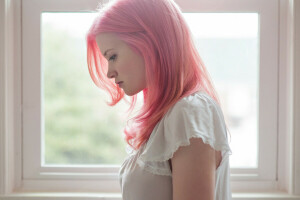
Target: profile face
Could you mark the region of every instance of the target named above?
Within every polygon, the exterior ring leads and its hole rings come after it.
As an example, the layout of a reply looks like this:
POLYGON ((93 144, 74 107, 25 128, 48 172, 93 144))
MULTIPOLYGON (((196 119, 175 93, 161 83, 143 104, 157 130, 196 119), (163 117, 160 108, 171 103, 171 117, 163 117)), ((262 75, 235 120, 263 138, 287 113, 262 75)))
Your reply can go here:
POLYGON ((132 50, 131 47, 121 40, 113 33, 101 33, 96 36, 96 41, 100 50, 102 55, 105 57, 108 62, 108 67, 107 78, 114 78, 115 83, 122 82, 119 87, 123 89, 126 95, 131 96, 143 90, 146 86, 146 80, 145 65, 143 57, 132 50))

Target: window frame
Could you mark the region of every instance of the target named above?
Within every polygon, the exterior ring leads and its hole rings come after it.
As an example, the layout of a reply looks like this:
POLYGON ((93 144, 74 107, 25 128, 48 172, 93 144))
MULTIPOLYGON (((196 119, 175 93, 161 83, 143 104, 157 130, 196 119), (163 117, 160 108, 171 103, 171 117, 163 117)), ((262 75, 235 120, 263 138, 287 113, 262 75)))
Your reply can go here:
MULTIPOLYGON (((24 75, 23 78, 24 81, 24 76, 26 76, 26 70, 24 70, 24 62, 26 62, 25 55, 22 55, 22 64, 20 61, 20 57, 15 61, 12 61, 12 56, 11 58, 6 60, 4 59, 6 61, 3 65, 3 63, 0 63, 1 65, 7 67, 5 68, 0 68, 5 70, 1 71, 1 78, 3 78, 1 82, 0 92, 1 96, 1 100, 3 100, 0 105, 2 106, 1 114, 0 118, 3 123, 0 125, 4 124, 3 128, 1 128, 1 133, 5 133, 3 134, 1 134, 1 144, 5 144, 1 146, 0 145, 1 150, 3 149, 4 151, 2 152, 13 152, 11 151, 11 147, 12 146, 8 147, 8 138, 11 138, 7 135, 4 134, 8 132, 9 131, 13 131, 13 136, 10 136, 14 138, 14 142, 10 141, 15 147, 14 151, 17 153, 13 155, 17 162, 16 163, 21 165, 17 165, 13 166, 16 167, 13 169, 16 169, 15 174, 17 178, 15 180, 17 183, 19 180, 19 191, 29 191, 27 190, 34 191, 39 191, 44 190, 51 191, 52 189, 56 189, 54 190, 57 191, 57 186, 59 185, 61 190, 64 191, 75 191, 76 188, 72 187, 66 187, 66 185, 73 184, 76 186, 76 184, 79 188, 78 189, 82 188, 83 185, 88 187, 82 189, 85 189, 82 191, 87 191, 86 189, 94 190, 98 192, 115 192, 115 190, 110 187, 107 181, 108 180, 103 180, 103 185, 103 186, 107 186, 107 189, 109 189, 112 191, 106 190, 101 191, 100 187, 102 184, 98 186, 98 182, 94 180, 86 181, 83 180, 81 181, 77 179, 76 178, 75 174, 69 174, 69 178, 71 179, 59 180, 57 180, 58 173, 50 178, 49 175, 51 174, 49 174, 42 179, 38 180, 39 179, 33 179, 37 177, 29 177, 23 176, 22 178, 22 172, 20 172, 20 168, 22 168, 22 159, 23 161, 27 160, 21 157, 23 156, 21 156, 24 151, 25 154, 28 149, 23 151, 22 150, 19 145, 23 142, 23 146, 24 148, 24 143, 26 139, 25 135, 22 136, 21 133, 23 132, 23 134, 26 133, 22 131, 22 128, 21 124, 22 125, 26 127, 26 126, 30 125, 28 121, 24 120, 24 113, 26 113, 26 111, 25 107, 29 105, 30 108, 30 102, 28 102, 24 101, 21 105, 21 101, 13 99, 13 98, 17 98, 21 93, 19 92, 23 92, 23 100, 26 99, 26 90, 24 90, 27 86, 25 85, 22 86, 24 86, 23 91, 21 88, 21 81, 17 78, 21 76, 19 75, 24 75), (12 66, 12 62, 16 68, 17 74, 16 72, 15 76, 12 74, 12 70, 8 70, 10 69, 6 66, 12 66), (12 80, 8 80, 4 74, 9 74, 11 78, 12 77, 13 77, 16 85, 12 84, 12 80), (15 92, 13 96, 6 95, 9 87, 15 92), (10 110, 15 112, 14 114, 17 119, 18 120, 12 120, 12 114, 8 114, 11 112, 7 112, 10 110), (96 184, 95 187, 90 187, 91 185, 88 186, 87 183, 88 184, 96 184), (22 66, 22 71, 18 68, 15 66, 22 66), (22 113, 23 111, 23 118, 21 118, 19 114, 22 113), (9 101, 7 100, 14 100, 13 103, 9 103, 9 101), (21 122, 22 119, 23 121, 23 123, 19 123, 21 122), (8 106, 8 108, 5 107, 8 106), (23 110, 20 109, 24 108, 23 109, 23 110), (24 139, 24 141, 21 140, 24 139), (3 96, 1 95, 4 94, 3 96), (22 105, 23 107, 20 106, 22 105), (17 126, 12 126, 15 125, 17 126), (3 113, 2 111, 3 109, 3 113)), ((280 186, 279 183, 277 176, 281 174, 276 174, 275 181, 260 181, 254 180, 252 181, 248 179, 245 179, 238 177, 238 174, 242 174, 246 172, 244 169, 244 171, 240 170, 231 170, 231 174, 234 176, 231 176, 232 186, 233 192, 239 192, 244 191, 242 192, 253 190, 251 191, 259 190, 257 189, 262 190, 279 189, 278 187, 280 186)), ((287 109, 289 105, 285 105, 291 100, 287 97, 289 96, 279 95, 280 94, 287 94, 285 93, 284 92, 284 86, 280 87, 278 86, 280 82, 286 83, 286 88, 289 88, 287 83, 290 74, 286 74, 287 77, 280 76, 280 74, 276 73, 276 77, 278 76, 277 82, 274 83, 276 83, 273 89, 277 89, 274 91, 279 91, 278 94, 279 102, 283 102, 287 103, 283 105, 277 103, 278 98, 274 98, 276 99, 276 101, 274 100, 276 104, 274 105, 277 106, 278 104, 278 112, 276 112, 275 113, 278 118, 284 119, 284 115, 285 116, 290 114, 288 110, 287 109), (280 113, 279 112, 285 114, 279 116, 279 114, 277 115, 276 113, 280 113)), ((297 175, 296 178, 298 177, 298 179, 292 179, 294 180, 293 185, 293 189, 299 192, 299 173, 297 174, 297 170, 295 170, 297 165, 296 164, 300 165, 299 164, 299 157, 297 161, 297 159, 296 155, 299 155, 296 150, 297 146, 295 144, 294 148, 295 147, 292 152, 294 152, 294 158, 293 156, 295 163, 293 170, 294 169, 293 175, 294 173, 297 175), (298 182, 295 181, 298 180, 298 182), (298 187, 298 191, 297 189, 298 187)), ((285 118, 284 122, 278 121, 278 127, 281 127, 278 132, 276 130, 274 134, 277 138, 277 133, 279 137, 285 138, 285 142, 292 142, 285 137, 284 136, 286 129, 283 127, 287 126, 285 127, 287 128, 289 122, 285 122, 286 119, 285 118)), ((5 180, 9 179, 10 175, 8 175, 14 172, 7 174, 3 173, 3 171, 8 171, 8 167, 2 167, 2 164, 10 162, 11 158, 10 160, 5 154, 1 153, 0 161, 1 167, 0 175, 4 175, 3 174, 6 176, 2 176, 0 177, 5 177, 5 180)), ((284 54, 286 53, 281 49, 285 47, 281 47, 280 52, 283 54, 279 56, 281 57, 280 61, 277 60, 277 62, 282 62, 277 64, 278 67, 280 64, 280 68, 276 70, 283 72, 285 72, 287 73, 285 68, 286 62, 289 62, 287 57, 289 56, 284 54)), ((13 49, 9 47, 8 43, 9 42, 6 42, 4 47, 1 47, 0 50, 4 50, 0 52, 2 55, 10 55, 6 52, 13 52, 11 51, 19 52, 19 56, 22 54, 18 48, 13 49), (5 52, 5 53, 1 53, 3 52, 5 52)), ((20 47, 21 45, 21 40, 20 38, 17 40, 10 40, 15 42, 14 44, 15 46, 14 47, 18 46, 20 47)), ((277 140, 275 145, 277 145, 277 143, 286 149, 288 149, 288 146, 285 145, 288 145, 284 143, 280 143, 282 142, 277 140)), ((248 1, 249 4, 247 8, 253 8, 255 2, 259 2, 260 1, 248 1)), ((79 5, 73 2, 72 0, 72 4, 71 3, 71 1, 63 1, 66 2, 70 2, 68 5, 72 5, 71 7, 72 7, 73 11, 79 11, 75 9, 74 10, 74 5, 79 5)), ((1 184, 0 185, 0 193, 5 189, 3 181, 0 181, 1 184)), ((95 6, 97 3, 97 1, 85 1, 86 4, 90 3, 89 5, 91 5, 91 3, 96 3, 95 6)), ((6 29, 4 33, 6 33, 4 35, 8 37, 8 32, 14 30, 10 29, 8 30, 6 29)), ((82 175, 82 177, 87 178, 88 178, 88 175, 86 174, 80 173, 82 174, 77 174, 78 176, 82 175)), ((33 1, 38 4, 34 5, 37 6, 42 2, 47 2, 45 1, 39 1, 35 0, 33 1)), ((212 9, 216 7, 218 5, 213 5, 216 4, 212 2, 210 5, 211 6, 210 8, 212 9)), ((178 3, 182 8, 185 13, 185 10, 184 5, 180 4, 179 0, 178 3)), ((226 7, 231 8, 233 8, 228 2, 226 2, 226 7)), ((20 37, 20 34, 16 31, 14 36, 20 37)), ((299 56, 298 59, 295 55, 295 62, 299 63, 299 56)), ((266 8, 270 9, 269 8, 266 1, 260 3, 265 3, 266 8)), ((295 114, 295 115, 293 119, 299 119, 300 117, 295 114)), ((271 141, 266 138, 262 138, 262 141, 271 141)), ((54 2, 59 2, 56 0, 49 3, 53 6, 54 2)), ((295 132, 294 131, 295 137, 295 139, 297 135, 299 139, 299 133, 298 131, 298 136, 296 132, 295 132)), ((279 31, 283 32, 282 31, 277 25, 277 30, 275 31, 279 31)), ((86 11, 90 9, 90 8, 84 7, 80 7, 86 9, 86 11)), ((295 126, 293 127, 297 130, 299 130, 299 127, 295 126)), ((16 9, 17 11, 17 8, 7 8, 7 7, 4 9, 16 9)), ((298 107, 299 109, 299 104, 296 104, 297 102, 295 101, 295 106, 296 105, 298 105, 297 109, 298 107)), ((24 40, 22 40, 23 41, 22 48, 24 48, 24 40)), ((271 178, 269 177, 274 178, 274 176, 269 176, 269 175, 266 177, 271 178)), ((118 182, 116 185, 111 183, 119 188, 118 182)), ((280 44, 286 45, 285 42, 287 41, 285 41, 282 43, 280 44)), ((270 95, 265 94, 267 96, 264 96, 270 98, 270 95)), ((231 1, 232 2, 237 3, 241 3, 241 2, 231 1)), ((24 26, 26 26, 26 24, 22 23, 24 29, 24 26)), ((277 128, 277 119, 276 122, 276 127, 275 131, 277 128)), ((5 19, 8 21, 10 20, 7 18, 3 18, 5 19)), ((280 166, 280 164, 277 168, 276 170, 281 167, 280 166)), ((105 172, 114 172, 109 170, 105 172)), ((282 175, 284 173, 283 170, 281 171, 282 175)), ((26 1, 23 1, 23 5, 24 5, 26 1)), ((277 165, 277 161, 275 158, 276 165, 277 165)), ((21 5, 16 3, 17 7, 19 5, 21 5)), ((285 152, 290 152, 287 150, 285 150, 285 152)), ((293 51, 292 49, 290 53, 294 52, 293 51)), ((20 1, 16 1, 20 3, 22 2, 20 1)), ((3 5, 3 2, 1 2, 1 5, 3 5)), ((53 10, 57 11, 57 8, 53 10)), ((265 88, 259 88, 262 90, 265 88)), ((298 94, 299 96, 299 92, 294 94, 298 94)), ((296 97, 293 98, 296 100, 297 95, 296 97)), ((12 154, 8 154, 11 156, 14 154, 12 154)), ((285 159, 281 157, 281 160, 285 159)), ((80 171, 76 171, 75 169, 75 173, 80 171)), ((265 112, 264 114, 268 113, 269 112, 265 112)), ((234 9, 239 9, 235 7, 234 9)), ((293 143, 296 144, 296 141, 293 143)), ((197 3, 199 2, 201 1, 197 1, 197 3)), ((223 9, 225 6, 225 5, 221 5, 224 6, 223 9)), ((91 9, 95 9, 93 8, 95 7, 91 8, 91 9)), ((60 11, 64 11, 66 10, 62 10, 60 11)), ((211 10, 208 12, 212 12, 211 10)), ((1 23, 3 23, 3 21, 0 22, 1 23)), ((295 76, 295 80, 297 80, 295 76)), ((263 127, 261 128, 265 128, 267 127, 263 127)), ((3 7, 0 7, 1 8, 3 9, 3 7)), ((84 10, 79 10, 81 11, 83 11, 84 10)), ((30 152, 29 150, 27 153, 30 152)), ((27 1, 28 3, 29 1, 29 0, 27 1)), ((75 2, 79 2, 79 0, 78 1, 75 2)), ((247 3, 245 2, 243 2, 243 3, 247 3)), ((298 6, 300 5, 298 4, 297 4, 298 6)), ((54 7, 50 8, 53 9, 53 8, 54 7)), ((34 14, 32 13, 31 13, 32 15, 34 14)), ((20 13, 19 16, 21 16, 20 13)), ((289 93, 288 93, 288 94, 292 95, 289 93)), ((260 98, 262 98, 261 95, 260 98)), ((290 136, 291 138, 293 137, 291 136, 290 136)), ((261 146, 262 145, 258 146, 261 147, 261 146)), ((278 156, 280 156, 279 153, 278 156)), ((280 160, 280 158, 277 159, 280 160)), ((113 178, 113 176, 110 177, 113 178)), ((291 177, 290 177, 291 179, 293 178, 291 177)), ((272 1, 267 1, 270 2, 272 1)), ((299 26, 298 29, 299 31, 299 26)), ((284 31, 283 34, 285 33, 284 31)), ((278 39, 279 41, 279 36, 278 39)), ((38 55, 40 54, 35 54, 38 55)), ((3 57, 6 58, 5 56, 3 57)), ((266 72, 268 71, 267 69, 266 72)), ((296 89, 296 84, 295 87, 296 89)), ((262 116, 261 114, 260 117, 262 116)), ((263 118, 266 119, 268 118, 263 118)), ((271 133, 270 129, 269 130, 271 133)), ((78 167, 77 170, 79 169, 78 167)), ((112 182, 114 181, 109 181, 112 182)))
MULTIPOLYGON (((23 149, 24 162, 23 169, 23 176, 25 180, 31 180, 32 184, 34 183, 33 179, 43 179, 67 181, 76 177, 77 180, 88 179, 96 179, 98 187, 101 180, 108 179, 118 181, 118 166, 110 166, 88 167, 81 166, 59 167, 46 167, 40 166, 41 160, 40 153, 41 155, 42 125, 42 120, 41 81, 41 70, 40 66, 41 60, 41 56, 35 56, 41 54, 40 33, 40 17, 42 12, 56 11, 71 12, 81 12, 84 10, 94 10, 97 4, 95 1, 89 2, 78 0, 70 6, 67 2, 63 5, 60 0, 28 0, 23 2, 22 11, 22 20, 23 28, 22 32, 23 74, 23 132, 24 136, 23 149)), ((259 149, 264 150, 259 152, 258 169, 231 169, 231 180, 236 181, 252 180, 257 182, 263 180, 267 181, 268 184, 263 183, 260 187, 266 186, 271 187, 276 178, 276 159, 277 137, 277 116, 278 92, 278 60, 270 59, 274 57, 278 57, 278 3, 273 0, 268 0, 269 4, 263 3, 260 1, 246 1, 242 2, 230 1, 220 7, 216 7, 216 3, 211 1, 198 1, 191 0, 187 1, 177 1, 183 12, 231 12, 258 12, 260 21, 260 44, 259 48, 260 56, 259 63, 261 67, 260 70, 259 82, 264 82, 259 87, 259 106, 264 109, 259 109, 259 132, 265 134, 259 134, 259 149), (274 34, 268 35, 269 31, 274 34)), ((113 191, 117 192, 119 188, 118 184, 114 184, 109 187, 114 188, 113 191)), ((39 187, 41 183, 36 182, 39 187)))

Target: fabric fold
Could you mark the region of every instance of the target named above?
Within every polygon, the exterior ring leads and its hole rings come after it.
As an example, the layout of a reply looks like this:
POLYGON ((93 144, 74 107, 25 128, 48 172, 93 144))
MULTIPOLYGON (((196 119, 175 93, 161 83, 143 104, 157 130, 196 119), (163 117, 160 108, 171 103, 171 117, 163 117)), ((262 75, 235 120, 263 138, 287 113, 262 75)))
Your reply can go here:
POLYGON ((201 138, 204 143, 208 144, 217 151, 222 151, 223 160, 226 155, 233 155, 227 140, 227 132, 223 114, 218 104, 207 94, 203 91, 198 91, 198 92, 183 98, 176 103, 166 114, 155 127, 141 154, 136 162, 142 167, 153 174, 172 176, 168 160, 171 159, 180 146, 189 146, 191 138, 201 138))

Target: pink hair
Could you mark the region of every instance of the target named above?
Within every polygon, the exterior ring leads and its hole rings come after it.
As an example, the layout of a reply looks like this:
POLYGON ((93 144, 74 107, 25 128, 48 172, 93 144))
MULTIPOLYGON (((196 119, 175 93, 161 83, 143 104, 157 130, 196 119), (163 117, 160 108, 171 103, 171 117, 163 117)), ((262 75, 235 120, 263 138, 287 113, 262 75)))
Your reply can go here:
MULTIPOLYGON (((87 60, 90 74, 92 79, 97 86, 104 89, 111 95, 112 102, 107 104, 112 106, 124 99, 124 91, 119 88, 113 81, 108 79, 106 75, 107 71, 107 63, 101 53, 97 45, 95 37, 100 33, 107 32, 115 34, 123 41, 129 45, 133 50, 144 58, 145 63, 147 88, 143 89, 144 103, 138 114, 133 118, 135 123, 129 130, 124 129, 125 137, 126 142, 136 150, 144 143, 148 140, 156 124, 161 120, 164 115, 176 102, 182 98, 200 90, 204 90, 208 94, 220 105, 220 101, 214 88, 208 72, 196 48, 189 28, 177 4, 171 0, 112 0, 100 10, 98 17, 94 21, 87 34, 87 60)), ((136 102, 137 94, 132 96, 130 110, 132 111, 136 102)))

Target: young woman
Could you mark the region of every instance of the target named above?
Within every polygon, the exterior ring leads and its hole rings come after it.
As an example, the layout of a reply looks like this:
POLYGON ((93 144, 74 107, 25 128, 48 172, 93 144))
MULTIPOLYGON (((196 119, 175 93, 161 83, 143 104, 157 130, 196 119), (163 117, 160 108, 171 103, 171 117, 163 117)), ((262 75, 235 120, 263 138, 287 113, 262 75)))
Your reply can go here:
POLYGON ((231 194, 229 157, 232 153, 227 140, 227 129, 219 101, 211 80, 203 62, 195 47, 191 32, 177 4, 171 0, 112 0, 99 9, 99 15, 94 21, 87 34, 87 58, 90 75, 95 84, 109 93, 112 99, 110 105, 114 105, 127 95, 131 98, 130 110, 134 109, 138 92, 143 92, 143 105, 134 119, 134 123, 124 129, 125 138, 129 148, 128 156, 121 166, 119 173, 122 196, 124 200, 231 200, 231 194))

